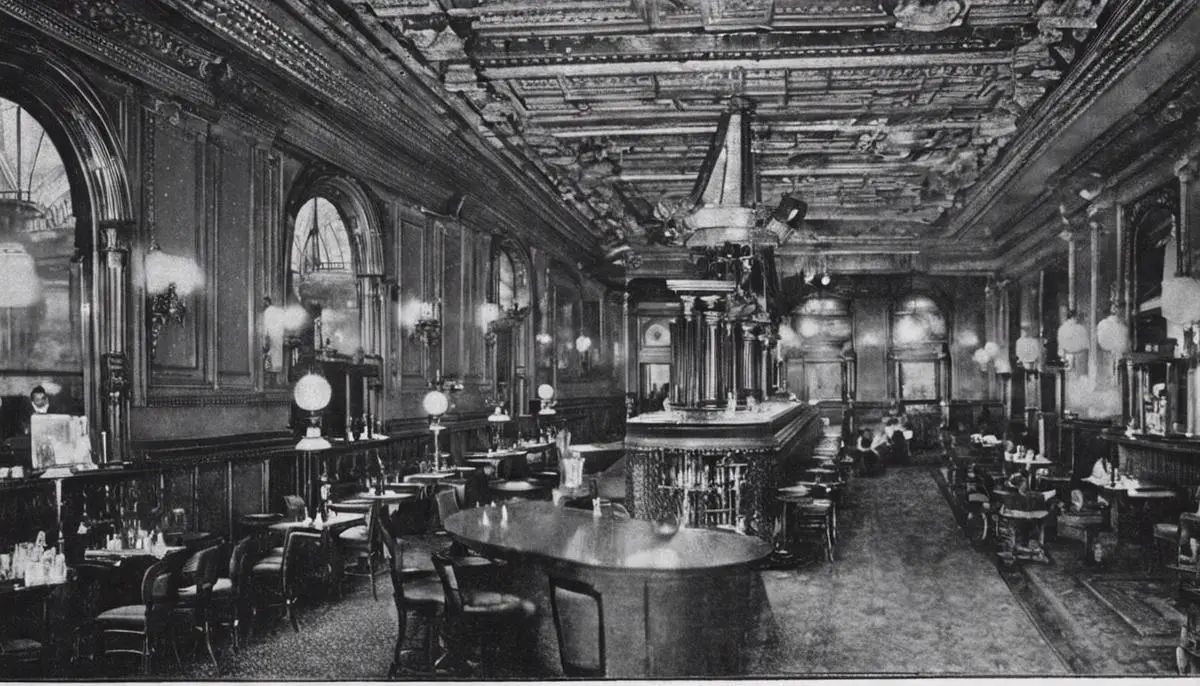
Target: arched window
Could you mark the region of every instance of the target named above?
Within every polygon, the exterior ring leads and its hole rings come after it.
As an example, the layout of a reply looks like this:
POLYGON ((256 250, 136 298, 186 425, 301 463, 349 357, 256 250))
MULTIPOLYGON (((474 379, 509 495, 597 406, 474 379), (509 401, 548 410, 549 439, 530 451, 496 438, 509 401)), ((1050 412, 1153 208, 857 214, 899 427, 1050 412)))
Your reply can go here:
POLYGON ((313 316, 313 342, 318 347, 331 347, 342 354, 353 354, 360 346, 357 283, 350 232, 338 208, 328 199, 318 196, 305 201, 297 213, 291 244, 290 271, 292 294, 313 316), (319 327, 320 341, 316 339, 319 327))
POLYGON ((78 284, 72 283, 71 261, 76 249, 76 226, 70 183, 62 157, 40 122, 18 104, 0 98, 0 262, 4 283, 0 294, 0 396, 17 396, 22 402, 4 402, 1 435, 19 432, 21 404, 35 386, 41 385, 50 393, 53 412, 82 413, 85 401, 78 284))
POLYGON ((948 371, 946 350, 947 332, 946 319, 939 306, 932 298, 922 295, 913 295, 901 299, 893 305, 890 321, 891 337, 891 356, 895 364, 893 398, 903 402, 929 402, 947 399, 945 391, 948 371))
POLYGON ((487 338, 492 345, 492 369, 497 391, 497 401, 506 404, 512 412, 523 414, 527 412, 530 395, 529 369, 531 350, 528 315, 532 298, 528 265, 517 245, 501 241, 492 252, 492 264, 488 301, 495 309, 488 324, 487 338))

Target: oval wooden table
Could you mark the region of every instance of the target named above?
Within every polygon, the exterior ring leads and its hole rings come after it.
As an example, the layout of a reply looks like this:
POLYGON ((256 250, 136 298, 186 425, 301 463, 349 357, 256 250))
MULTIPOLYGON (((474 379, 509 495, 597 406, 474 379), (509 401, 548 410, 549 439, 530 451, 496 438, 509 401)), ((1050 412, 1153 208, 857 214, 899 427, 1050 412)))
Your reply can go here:
MULTIPOLYGON (((760 538, 707 529, 681 529, 673 536, 659 536, 654 522, 595 517, 588 511, 557 507, 547 501, 507 502, 507 520, 500 506, 474 508, 451 515, 443 525, 454 538, 480 553, 509 560, 515 567, 534 566, 545 574, 528 576, 543 587, 513 589, 538 600, 542 635, 555 635, 548 599, 548 575, 585 582, 601 594, 605 632, 606 677, 664 677, 737 675, 745 670, 746 642, 766 602, 759 575, 748 566, 770 554, 772 548, 760 538)), ((558 671, 558 664, 545 666, 558 671)), ((582 630, 568 625, 564 630, 582 630)))

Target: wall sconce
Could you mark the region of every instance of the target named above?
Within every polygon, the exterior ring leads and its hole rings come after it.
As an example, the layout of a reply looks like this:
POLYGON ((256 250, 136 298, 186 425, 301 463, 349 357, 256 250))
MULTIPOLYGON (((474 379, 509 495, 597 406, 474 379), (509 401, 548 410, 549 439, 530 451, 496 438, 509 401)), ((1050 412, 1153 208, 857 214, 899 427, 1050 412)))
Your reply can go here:
POLYGON ((263 299, 263 313, 262 322, 263 338, 262 342, 263 370, 268 373, 277 373, 283 370, 284 351, 296 349, 300 345, 299 333, 308 322, 308 313, 300 304, 293 304, 285 308, 274 305, 270 297, 266 295, 263 299))
POLYGON ((585 355, 592 347, 592 342, 589 336, 582 334, 575 340, 575 347, 578 352, 585 355))
POLYGON ((553 337, 549 333, 545 332, 541 332, 536 335, 536 341, 541 345, 546 346, 550 345, 553 341, 553 337))
POLYGON ((1068 313, 1068 317, 1060 326, 1057 332, 1057 340, 1059 351, 1065 356, 1064 361, 1069 368, 1073 363, 1075 356, 1087 350, 1090 341, 1089 330, 1078 321, 1076 314, 1073 310, 1068 313))
POLYGON ((332 446, 322 434, 321 421, 321 411, 327 407, 332 397, 332 389, 327 379, 319 374, 310 371, 296 383, 293 392, 293 397, 297 406, 309 413, 309 425, 304 436, 296 446, 296 450, 310 452, 326 450, 332 446))
POLYGON ((401 321, 403 325, 410 329, 410 340, 422 342, 427 348, 436 345, 440 342, 441 319, 440 302, 411 301, 401 310, 401 321))
POLYGON ((161 250, 157 243, 152 243, 150 250, 145 257, 144 263, 147 293, 150 299, 148 314, 150 356, 152 360, 155 355, 157 343, 163 328, 168 322, 182 323, 188 310, 183 299, 203 286, 204 276, 199 266, 189 258, 169 255, 161 250))
POLYGON ((514 303, 510 308, 502 309, 497 303, 484 303, 480 308, 480 319, 481 325, 485 332, 485 340, 489 345, 493 345, 499 332, 511 329, 524 320, 529 311, 529 307, 514 303))

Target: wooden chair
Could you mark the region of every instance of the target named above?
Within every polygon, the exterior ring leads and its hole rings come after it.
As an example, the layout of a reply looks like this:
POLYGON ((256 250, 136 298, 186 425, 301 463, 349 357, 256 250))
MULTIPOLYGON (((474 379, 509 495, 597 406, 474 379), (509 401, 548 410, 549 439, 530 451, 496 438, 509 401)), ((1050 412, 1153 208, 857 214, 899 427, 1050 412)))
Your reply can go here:
POLYGON ((811 501, 794 503, 792 510, 792 536, 799 540, 813 544, 824 551, 828 562, 834 562, 835 523, 833 518, 834 506, 833 501, 814 497, 811 501))
MULTIPOLYGON (((436 552, 432 554, 433 565, 441 581, 445 599, 447 635, 452 646, 451 655, 454 664, 461 666, 465 664, 464 653, 467 647, 478 646, 480 653, 480 660, 485 677, 494 675, 498 637, 513 635, 537 615, 537 607, 530 601, 512 594, 460 588, 455 558, 436 552)), ((534 639, 530 637, 519 637, 516 644, 532 651, 534 639)))
POLYGON ((173 639, 171 627, 171 614, 176 604, 178 593, 179 570, 174 568, 170 562, 164 560, 154 564, 145 572, 141 586, 141 604, 121 606, 104 611, 96 617, 95 626, 101 641, 103 655, 124 654, 135 654, 141 656, 143 672, 149 675, 157 644, 166 639, 173 639), (123 638, 133 638, 140 641, 140 648, 113 648, 108 643, 123 638))
POLYGON ((392 580, 398 623, 393 661, 389 670, 389 678, 400 674, 414 672, 405 668, 403 661, 405 655, 415 651, 403 648, 407 637, 408 616, 410 612, 422 618, 425 623, 422 669, 415 671, 420 674, 433 675, 435 667, 434 649, 436 642, 438 617, 444 612, 445 598, 444 590, 439 580, 430 578, 405 578, 416 576, 412 571, 403 569, 403 556, 400 544, 390 535, 384 537, 384 553, 392 580))
POLYGON ((1180 593, 1189 589, 1200 590, 1200 514, 1192 513, 1185 513, 1180 516, 1178 527, 1179 536, 1175 560, 1166 567, 1177 575, 1177 588, 1180 593))
POLYGON ((370 578, 372 598, 377 601, 376 576, 385 571, 382 540, 385 536, 386 528, 383 523, 379 507, 370 506, 366 513, 366 524, 354 526, 338 533, 335 543, 337 556, 336 581, 340 588, 341 579, 345 576, 370 578), (345 569, 348 563, 354 567, 349 570, 345 569))
POLYGON ((551 604, 563 672, 567 677, 594 679, 606 677, 606 652, 605 627, 602 596, 594 587, 579 581, 550 575, 549 579, 551 604))
POLYGON ((230 555, 227 570, 228 576, 218 578, 213 587, 212 594, 212 607, 220 625, 229 627, 232 645, 235 652, 240 651, 240 623, 250 597, 248 588, 251 557, 254 549, 254 537, 248 536, 241 540, 234 546, 230 555))
POLYGON ((319 548, 322 538, 319 534, 303 531, 289 531, 286 536, 282 555, 266 557, 254 564, 251 569, 251 577, 253 585, 255 616, 260 608, 265 609, 283 606, 287 617, 295 631, 299 633, 299 623, 294 607, 298 599, 298 583, 302 571, 303 551, 307 546, 310 550, 319 548))
MULTIPOLYGON (((1173 551, 1178 547, 1180 526, 1178 521, 1174 522, 1162 522, 1153 524, 1153 536, 1157 548, 1156 552, 1160 555, 1164 547, 1169 551, 1173 551)), ((1193 494, 1192 503, 1200 503, 1200 487, 1198 487, 1193 494)))
POLYGON ((219 667, 212 643, 210 613, 214 588, 219 578, 220 564, 220 546, 213 546, 194 553, 184 567, 185 574, 192 569, 192 585, 179 589, 176 613, 183 616, 190 624, 189 629, 200 636, 215 667, 219 667))

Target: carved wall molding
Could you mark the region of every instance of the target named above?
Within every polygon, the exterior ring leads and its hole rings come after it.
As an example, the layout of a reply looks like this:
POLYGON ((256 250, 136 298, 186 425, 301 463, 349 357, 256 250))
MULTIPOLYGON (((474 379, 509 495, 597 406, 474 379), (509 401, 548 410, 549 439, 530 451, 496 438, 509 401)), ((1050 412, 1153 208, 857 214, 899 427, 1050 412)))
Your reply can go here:
POLYGON ((180 390, 180 392, 169 392, 165 390, 153 389, 147 394, 144 405, 148 407, 216 407, 239 406, 289 406, 293 399, 289 390, 281 390, 261 392, 224 391, 207 389, 202 392, 180 390))
POLYGON ((1040 102, 1028 116, 1029 120, 995 163, 972 189, 963 209, 952 217, 946 232, 947 237, 958 237, 968 228, 979 223, 982 216, 1002 195, 1002 188, 1029 165, 1031 161, 1055 135, 1072 122, 1104 92, 1106 86, 1113 83, 1136 64, 1138 58, 1156 44, 1187 15, 1191 7, 1168 0, 1147 0, 1143 3, 1128 1, 1120 4, 1120 13, 1102 27, 1079 62, 1046 100, 1040 102))

